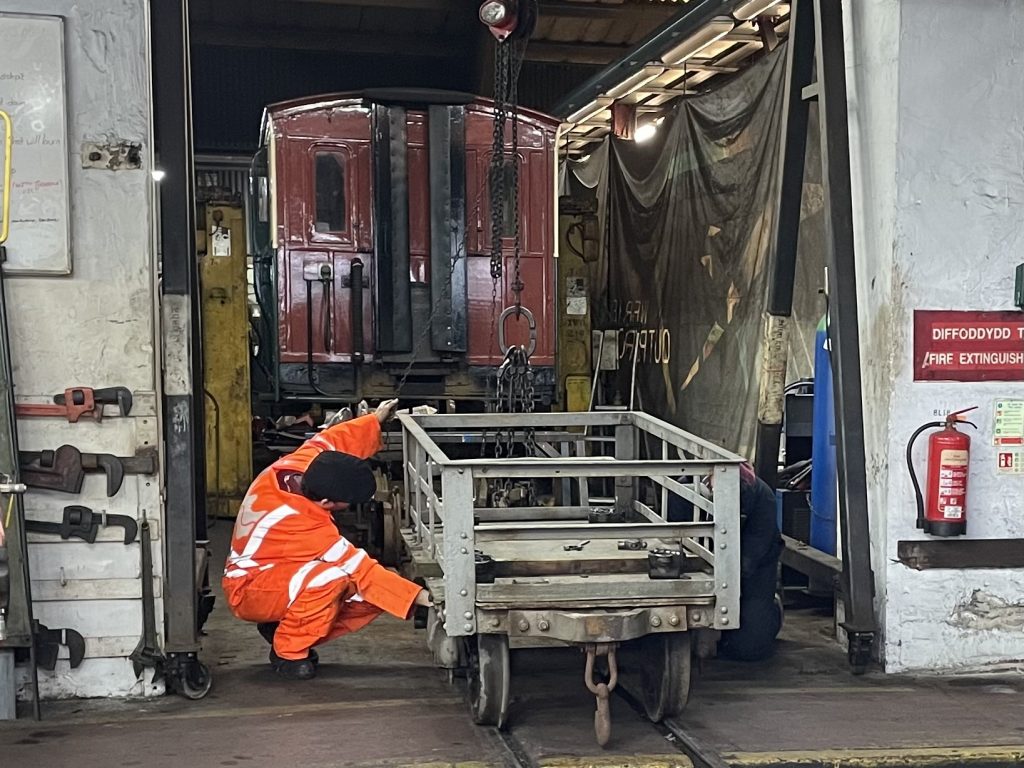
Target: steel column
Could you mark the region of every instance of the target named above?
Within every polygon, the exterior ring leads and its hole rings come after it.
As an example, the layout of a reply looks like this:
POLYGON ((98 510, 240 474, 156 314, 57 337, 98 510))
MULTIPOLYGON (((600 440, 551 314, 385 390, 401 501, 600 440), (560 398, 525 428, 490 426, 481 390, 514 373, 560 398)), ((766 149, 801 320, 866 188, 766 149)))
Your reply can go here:
MULTIPOLYGON (((35 719, 41 719, 38 683, 33 637, 34 623, 30 575, 28 564, 28 544, 24 521, 24 508, 21 494, 13 494, 10 503, 11 515, 5 526, 8 584, 5 609, 7 631, 5 640, 0 641, 0 720, 13 719, 16 715, 16 696, 14 648, 29 648, 33 685, 33 708, 35 719)), ((15 484, 20 479, 19 451, 14 404, 14 390, 7 318, 6 280, 0 271, 0 478, 15 484)), ((5 519, 8 501, 4 498, 0 513, 5 519)), ((5 261, 4 247, 0 244, 0 265, 5 261)))
POLYGON ((774 224, 775 241, 771 261, 768 305, 765 317, 765 336, 762 348, 762 367, 758 408, 758 430, 755 457, 757 474, 773 488, 776 483, 782 422, 784 409, 789 329, 788 322, 792 312, 808 126, 808 103, 803 97, 802 90, 812 80, 814 61, 814 6, 804 0, 795 0, 791 8, 783 113, 779 195, 774 224))
POLYGON ((460 106, 430 106, 429 111, 429 154, 431 217, 431 305, 438 310, 432 321, 432 349, 443 354, 464 353, 468 350, 468 307, 466 241, 466 209, 465 108, 460 106))
POLYGON ((815 0, 816 44, 820 134, 823 171, 826 237, 830 278, 829 334, 834 372, 838 492, 842 546, 845 621, 843 625, 849 637, 849 660, 854 672, 862 672, 869 660, 876 629, 866 478, 856 276, 854 246, 845 59, 841 0, 815 0))
POLYGON ((406 110, 396 106, 375 105, 373 113, 374 199, 375 232, 374 255, 376 298, 375 324, 378 352, 405 353, 413 351, 409 239, 406 110))
POLYGON ((204 455, 203 398, 198 389, 203 380, 196 247, 188 20, 188 0, 150 0, 152 66, 156 148, 164 177, 159 186, 160 213, 159 232, 162 245, 162 323, 164 360, 163 405, 166 492, 164 572, 165 650, 170 654, 193 654, 198 648, 197 540, 206 538, 204 455))

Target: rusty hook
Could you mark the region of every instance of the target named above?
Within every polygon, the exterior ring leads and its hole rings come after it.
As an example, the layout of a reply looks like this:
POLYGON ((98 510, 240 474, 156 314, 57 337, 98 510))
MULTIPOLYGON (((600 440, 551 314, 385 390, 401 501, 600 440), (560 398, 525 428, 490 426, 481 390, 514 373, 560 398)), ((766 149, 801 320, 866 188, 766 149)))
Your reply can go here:
POLYGON ((586 650, 585 675, 585 683, 587 687, 596 697, 596 708, 594 721, 596 738, 599 745, 603 747, 610 741, 611 730, 610 707, 609 696, 616 686, 618 673, 615 646, 588 646, 586 650), (609 683, 595 683, 593 679, 593 673, 596 655, 607 655, 609 674, 609 683))

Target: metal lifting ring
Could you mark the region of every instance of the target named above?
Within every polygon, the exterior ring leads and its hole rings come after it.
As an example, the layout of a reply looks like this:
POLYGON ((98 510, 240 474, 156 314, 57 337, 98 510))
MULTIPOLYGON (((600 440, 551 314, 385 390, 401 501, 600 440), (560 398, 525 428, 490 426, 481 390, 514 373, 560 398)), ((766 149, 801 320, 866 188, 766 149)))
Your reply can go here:
POLYGON ((506 342, 505 327, 506 320, 512 315, 525 316, 529 327, 529 344, 525 353, 528 358, 535 352, 537 345, 537 327, 536 320, 532 312, 524 306, 510 306, 502 311, 498 319, 498 345, 503 355, 507 355, 510 347, 506 342))

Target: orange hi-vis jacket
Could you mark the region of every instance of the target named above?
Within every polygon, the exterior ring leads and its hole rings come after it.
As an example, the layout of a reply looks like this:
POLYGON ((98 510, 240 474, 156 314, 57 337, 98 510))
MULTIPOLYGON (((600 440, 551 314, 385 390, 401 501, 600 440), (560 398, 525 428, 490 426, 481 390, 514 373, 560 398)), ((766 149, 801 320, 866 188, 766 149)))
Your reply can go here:
POLYGON ((278 460, 254 480, 238 512, 223 580, 225 596, 234 615, 250 622, 280 622, 274 637, 274 651, 283 659, 306 659, 310 647, 361 628, 383 612, 406 619, 421 588, 386 569, 338 533, 330 512, 300 493, 301 474, 320 453, 333 450, 368 459, 381 447, 381 429, 377 417, 372 414, 333 426, 305 442, 298 450, 278 460))

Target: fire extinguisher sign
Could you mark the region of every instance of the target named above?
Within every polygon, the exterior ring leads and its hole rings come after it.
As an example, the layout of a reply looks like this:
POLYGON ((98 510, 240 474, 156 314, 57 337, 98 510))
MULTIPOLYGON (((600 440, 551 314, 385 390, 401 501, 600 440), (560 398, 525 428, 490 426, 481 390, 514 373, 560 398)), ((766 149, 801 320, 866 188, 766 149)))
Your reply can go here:
POLYGON ((937 311, 914 310, 914 381, 1024 381, 1024 313, 997 311, 937 311))
POLYGON ((1024 473, 1024 461, 1022 461, 1022 455, 1020 450, 1000 450, 998 453, 998 470, 999 474, 1020 474, 1024 473))

